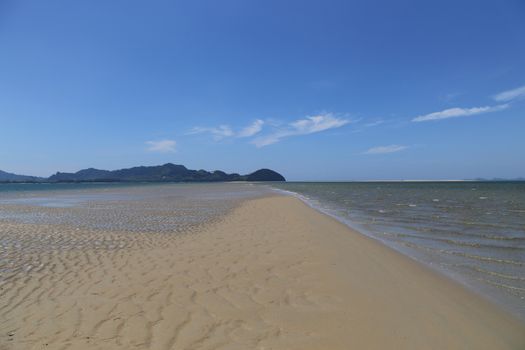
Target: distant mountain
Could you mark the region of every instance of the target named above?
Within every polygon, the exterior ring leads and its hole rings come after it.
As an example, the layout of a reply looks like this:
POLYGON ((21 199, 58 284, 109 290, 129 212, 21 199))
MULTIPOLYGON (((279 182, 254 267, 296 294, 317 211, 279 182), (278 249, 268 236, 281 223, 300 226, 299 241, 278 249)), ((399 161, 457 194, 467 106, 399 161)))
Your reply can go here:
POLYGON ((111 173, 110 171, 94 169, 95 168, 84 169, 79 171, 75 173, 64 173, 58 172, 48 178, 49 181, 54 182, 81 181, 87 181, 100 180, 107 179, 111 177, 111 173))
POLYGON ((211 172, 204 170, 191 170, 182 165, 169 163, 159 166, 142 166, 111 171, 91 168, 81 170, 75 173, 64 173, 58 172, 47 179, 50 182, 80 182, 89 181, 93 182, 98 181, 133 182, 139 181, 158 182, 212 182, 235 181, 286 181, 284 177, 275 171, 268 169, 261 169, 247 175, 242 176, 236 173, 228 174, 222 171, 218 170, 211 172))
POLYGON ((20 175, 15 174, 6 172, 0 170, 0 181, 9 182, 33 182, 40 181, 43 179, 41 178, 32 176, 20 175))
POLYGON ((272 170, 268 169, 260 169, 246 176, 246 181, 286 181, 284 177, 280 174, 272 170))

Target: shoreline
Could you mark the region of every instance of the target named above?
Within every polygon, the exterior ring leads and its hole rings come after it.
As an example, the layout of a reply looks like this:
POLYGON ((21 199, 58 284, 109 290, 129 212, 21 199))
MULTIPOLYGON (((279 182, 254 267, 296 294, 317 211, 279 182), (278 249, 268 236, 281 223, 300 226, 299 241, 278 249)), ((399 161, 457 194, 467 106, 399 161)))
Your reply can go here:
POLYGON ((350 230, 382 245, 411 260, 415 263, 421 265, 430 271, 451 281, 458 284, 470 292, 496 306, 505 312, 516 318, 521 322, 525 324, 525 316, 514 310, 512 305, 507 304, 495 296, 492 291, 487 290, 487 286, 483 286, 478 281, 477 283, 471 279, 467 279, 459 273, 447 270, 433 263, 429 263, 420 257, 417 257, 401 247, 389 243, 369 232, 363 227, 347 218, 340 216, 322 205, 313 203, 310 199, 304 195, 294 191, 277 188, 271 188, 280 195, 290 196, 299 200, 310 208, 333 219, 346 227, 350 230))
POLYGON ((199 230, 165 239, 160 246, 148 245, 114 251, 87 249, 54 254, 41 270, 32 272, 25 277, 4 285, 0 295, 0 349, 126 349, 132 347, 142 349, 220 348, 227 349, 294 349, 403 348, 407 349, 438 348, 516 349, 525 346, 525 324, 456 282, 381 243, 310 207, 299 199, 289 196, 270 196, 247 200, 222 219, 199 230))

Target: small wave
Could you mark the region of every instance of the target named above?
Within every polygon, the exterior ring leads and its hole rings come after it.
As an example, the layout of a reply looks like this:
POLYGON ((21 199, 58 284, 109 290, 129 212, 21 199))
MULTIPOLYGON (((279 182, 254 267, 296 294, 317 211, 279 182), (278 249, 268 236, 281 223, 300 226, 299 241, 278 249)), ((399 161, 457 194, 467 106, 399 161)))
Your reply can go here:
POLYGON ((397 223, 397 227, 407 230, 411 231, 415 230, 423 232, 428 232, 429 234, 433 234, 445 236, 449 235, 454 236, 460 236, 476 238, 493 240, 502 241, 514 241, 516 242, 525 241, 525 236, 503 236, 490 234, 461 232, 453 230, 453 224, 451 229, 446 227, 444 228, 440 228, 420 226, 415 227, 405 224, 412 224, 412 222, 397 223))
POLYGON ((517 266, 524 266, 525 262, 517 261, 513 260, 496 258, 491 257, 481 256, 462 252, 444 251, 448 254, 450 254, 464 257, 477 260, 502 264, 507 264, 517 266))
POLYGON ((394 237, 405 238, 413 238, 432 241, 447 243, 447 244, 455 246, 463 246, 477 248, 499 249, 518 250, 525 250, 525 247, 509 246, 502 246, 472 242, 466 242, 443 238, 433 237, 403 233, 395 233, 383 232, 383 234, 394 237))
POLYGON ((516 281, 520 281, 525 282, 525 277, 508 275, 506 274, 496 272, 488 270, 475 266, 469 266, 469 267, 478 272, 485 274, 494 276, 500 278, 516 281))
POLYGON ((485 279, 479 279, 483 282, 493 285, 493 286, 508 290, 508 291, 517 292, 525 292, 525 288, 517 287, 505 284, 500 283, 485 279))
POLYGON ((506 264, 516 266, 521 266, 525 265, 525 262, 517 261, 513 260, 496 258, 476 255, 463 252, 452 251, 444 249, 428 247, 419 245, 411 242, 407 242, 403 241, 404 242, 398 242, 410 248, 429 251, 431 252, 440 253, 462 257, 479 261, 489 262, 493 263, 506 264))

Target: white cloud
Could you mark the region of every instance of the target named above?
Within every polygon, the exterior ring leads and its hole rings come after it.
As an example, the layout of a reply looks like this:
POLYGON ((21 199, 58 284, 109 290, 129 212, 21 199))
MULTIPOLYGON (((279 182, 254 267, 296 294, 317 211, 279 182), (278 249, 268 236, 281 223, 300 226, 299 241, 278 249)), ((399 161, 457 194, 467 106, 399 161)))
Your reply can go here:
POLYGON ((195 127, 187 133, 189 134, 193 134, 208 133, 212 134, 214 139, 216 140, 220 140, 224 138, 233 136, 235 134, 234 133, 231 128, 227 125, 221 125, 218 127, 211 128, 201 127, 195 127))
POLYGON ((510 106, 507 104, 500 104, 502 105, 480 107, 466 108, 452 108, 441 111, 419 116, 413 119, 412 118, 412 122, 419 122, 437 120, 459 117, 463 117, 485 113, 499 111, 507 108, 510 106))
POLYGON ((253 136, 261 131, 264 124, 264 120, 257 119, 250 125, 244 128, 240 131, 238 132, 236 136, 239 137, 249 137, 253 136))
POLYGON ((175 152, 176 150, 176 141, 172 140, 160 140, 156 141, 147 141, 146 143, 148 146, 147 150, 153 152, 157 152, 166 153, 175 152))
POLYGON ((520 98, 525 98, 525 86, 522 86, 517 88, 499 93, 493 96, 493 99, 500 102, 505 102, 520 98))
POLYGON ((408 148, 408 146, 396 145, 390 145, 388 146, 379 146, 371 148, 364 152, 364 154, 385 154, 397 152, 404 150, 408 148))
POLYGON ((335 118, 331 113, 321 114, 322 115, 312 116, 306 117, 305 119, 301 119, 291 123, 290 124, 295 130, 297 134, 309 134, 340 127, 348 123, 350 121, 343 119, 335 118))
POLYGON ((320 132, 326 130, 340 127, 351 122, 350 120, 339 118, 330 113, 326 113, 318 115, 305 117, 304 119, 300 119, 287 124, 283 124, 269 119, 265 121, 260 119, 256 120, 236 133, 229 125, 222 125, 218 127, 195 127, 186 134, 193 134, 208 133, 212 134, 215 140, 219 140, 230 137, 247 138, 252 138, 251 143, 259 147, 263 147, 280 141, 282 138, 299 135, 305 135, 320 132), (273 131, 265 135, 254 138, 254 137, 262 131, 264 126, 272 127, 273 131))
POLYGON ((281 138, 291 135, 280 132, 275 132, 275 133, 263 136, 264 137, 259 137, 255 139, 250 143, 254 144, 257 148, 259 148, 273 144, 279 142, 281 138))
POLYGON ((212 135, 214 140, 218 141, 225 138, 234 137, 241 137, 239 138, 249 137, 253 136, 261 131, 265 123, 263 120, 257 119, 251 124, 242 129, 238 132, 236 132, 228 125, 221 125, 218 127, 195 127, 188 132, 189 135, 193 134, 208 133, 212 135))
POLYGON ((271 133, 254 139, 252 142, 256 147, 262 147, 276 143, 282 139, 287 137, 310 134, 341 127, 351 122, 350 120, 338 118, 330 113, 325 113, 319 115, 306 117, 306 118, 297 120, 288 124, 283 127, 279 127, 271 133))

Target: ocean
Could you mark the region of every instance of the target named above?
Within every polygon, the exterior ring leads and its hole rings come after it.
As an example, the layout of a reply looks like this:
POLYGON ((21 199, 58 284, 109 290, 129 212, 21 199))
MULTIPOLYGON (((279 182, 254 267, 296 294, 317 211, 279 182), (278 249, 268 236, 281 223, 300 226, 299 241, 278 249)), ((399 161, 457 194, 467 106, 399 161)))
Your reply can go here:
POLYGON ((294 182, 271 185, 276 189, 297 196, 313 207, 334 217, 355 229, 447 275, 491 299, 521 318, 525 320, 525 182, 360 182, 320 183, 294 182))

